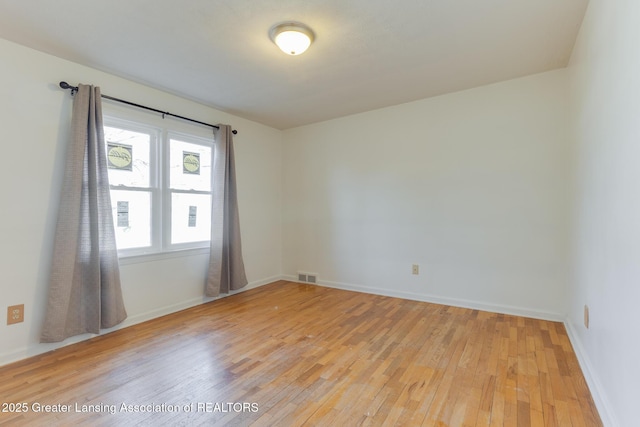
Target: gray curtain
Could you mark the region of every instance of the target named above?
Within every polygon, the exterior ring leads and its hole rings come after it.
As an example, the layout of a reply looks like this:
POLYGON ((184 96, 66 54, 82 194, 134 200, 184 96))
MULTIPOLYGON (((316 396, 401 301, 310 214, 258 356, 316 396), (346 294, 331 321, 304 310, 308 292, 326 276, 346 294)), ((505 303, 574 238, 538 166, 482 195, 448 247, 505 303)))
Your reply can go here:
POLYGON ((71 137, 67 151, 65 171, 55 236, 52 268, 45 321, 40 342, 57 342, 82 333, 99 333, 100 329, 115 326, 126 318, 121 289, 118 259, 112 216, 103 129, 100 88, 80 84, 74 98, 71 137))
POLYGON ((216 131, 213 157, 212 220, 210 259, 205 294, 211 297, 244 287, 247 283, 242 254, 235 176, 233 138, 230 125, 218 125, 220 130, 216 131))

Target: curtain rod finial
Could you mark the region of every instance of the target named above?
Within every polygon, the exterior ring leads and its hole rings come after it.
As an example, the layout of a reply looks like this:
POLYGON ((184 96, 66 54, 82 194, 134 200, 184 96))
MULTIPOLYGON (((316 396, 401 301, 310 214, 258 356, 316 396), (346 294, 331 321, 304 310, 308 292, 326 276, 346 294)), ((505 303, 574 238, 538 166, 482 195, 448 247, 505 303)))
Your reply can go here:
POLYGON ((59 83, 59 87, 63 89, 70 89, 71 91, 72 96, 78 91, 78 87, 73 86, 64 81, 62 81, 59 83))

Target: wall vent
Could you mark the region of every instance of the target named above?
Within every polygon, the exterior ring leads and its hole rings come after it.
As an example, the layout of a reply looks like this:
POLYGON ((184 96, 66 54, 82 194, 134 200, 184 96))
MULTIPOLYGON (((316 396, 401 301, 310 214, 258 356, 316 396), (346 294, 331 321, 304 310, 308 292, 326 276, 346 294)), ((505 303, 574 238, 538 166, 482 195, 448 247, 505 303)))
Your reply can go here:
POLYGON ((298 282, 305 283, 313 284, 317 284, 317 273, 298 272, 298 282))

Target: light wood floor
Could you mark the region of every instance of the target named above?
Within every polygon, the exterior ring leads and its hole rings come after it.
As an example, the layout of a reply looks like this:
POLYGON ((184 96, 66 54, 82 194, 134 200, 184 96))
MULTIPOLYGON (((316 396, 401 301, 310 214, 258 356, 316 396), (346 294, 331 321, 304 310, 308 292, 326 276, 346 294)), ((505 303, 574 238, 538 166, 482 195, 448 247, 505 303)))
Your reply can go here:
POLYGON ((293 426, 306 425, 339 426, 373 425, 430 426, 592 426, 602 425, 562 323, 558 323, 285 282, 278 282, 135 326, 0 368, 0 402, 7 411, 9 403, 24 403, 28 413, 0 412, 0 425, 80 425, 103 426, 147 425, 293 426), (70 413, 52 412, 70 408, 70 413))

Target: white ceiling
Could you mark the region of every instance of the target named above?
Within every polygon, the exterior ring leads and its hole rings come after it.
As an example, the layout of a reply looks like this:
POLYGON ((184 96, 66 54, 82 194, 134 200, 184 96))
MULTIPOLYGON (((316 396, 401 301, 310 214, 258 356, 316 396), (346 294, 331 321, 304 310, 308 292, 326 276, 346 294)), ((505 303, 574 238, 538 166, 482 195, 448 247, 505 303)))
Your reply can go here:
POLYGON ((284 129, 532 74, 566 66, 589 0, 191 0, 185 1, 163 0, 0 0, 0 37, 73 61, 137 81, 279 129, 284 129), (274 24, 288 20, 304 22, 316 32, 316 41, 305 54, 293 57, 284 54, 269 40, 268 31, 274 24))

